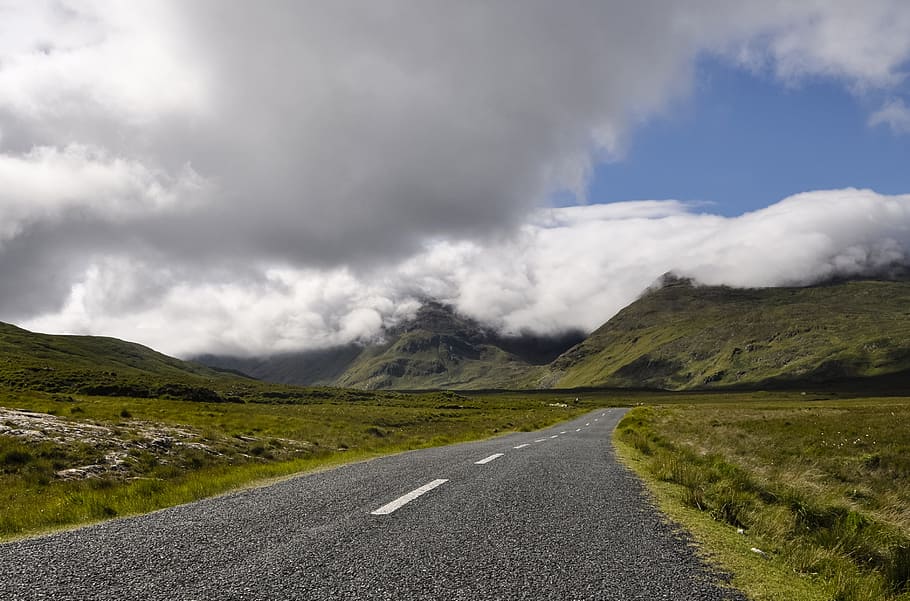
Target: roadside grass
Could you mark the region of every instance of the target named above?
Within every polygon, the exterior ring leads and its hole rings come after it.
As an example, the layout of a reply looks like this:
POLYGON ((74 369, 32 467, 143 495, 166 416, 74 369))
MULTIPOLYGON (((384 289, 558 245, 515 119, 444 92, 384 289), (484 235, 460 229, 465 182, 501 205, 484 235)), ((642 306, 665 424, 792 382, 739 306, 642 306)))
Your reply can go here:
POLYGON ((621 458, 645 480, 664 512, 691 531, 711 560, 733 574, 735 585, 757 601, 781 600, 887 601, 910 600, 910 427, 910 398, 873 398, 869 399, 728 403, 638 407, 629 412, 613 433, 621 458))
POLYGON ((0 389, 0 407, 34 412, 35 425, 30 433, 12 423, 0 425, 0 473, 0 540, 154 510, 210 496, 268 479, 402 451, 480 439, 511 431, 532 431, 571 418, 598 406, 596 400, 573 400, 555 395, 504 395, 466 396, 448 392, 409 394, 320 389, 292 389, 292 397, 269 403, 233 403, 83 395, 0 389), (116 468, 76 478, 60 477, 65 471, 111 463, 111 453, 119 454, 116 468), (72 439, 65 439, 54 429, 59 424, 78 432, 72 439))

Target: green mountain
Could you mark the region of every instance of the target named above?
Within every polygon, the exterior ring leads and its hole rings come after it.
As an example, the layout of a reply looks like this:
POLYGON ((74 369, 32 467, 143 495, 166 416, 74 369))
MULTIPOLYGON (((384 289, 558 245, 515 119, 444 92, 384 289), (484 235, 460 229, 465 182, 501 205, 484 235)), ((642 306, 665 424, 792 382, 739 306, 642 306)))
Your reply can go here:
POLYGON ((523 387, 545 373, 547 363, 584 338, 579 332, 571 332, 558 337, 519 336, 511 337, 503 336, 471 319, 459 315, 450 307, 430 300, 421 307, 414 318, 384 331, 384 342, 365 345, 350 345, 325 350, 283 354, 265 358, 247 358, 203 356, 196 359, 208 365, 235 370, 266 381, 305 385, 330 385, 365 389, 492 388, 523 387))
POLYGON ((910 382, 910 281, 853 281, 801 288, 738 289, 697 285, 670 277, 643 295, 586 338, 575 332, 558 338, 505 337, 439 303, 427 302, 413 319, 386 330, 382 343, 249 359, 207 356, 199 359, 210 367, 169 357, 142 346, 110 338, 35 334, 0 322, 0 385, 17 390, 150 397, 160 396, 215 401, 282 394, 243 375, 281 384, 325 385, 373 389, 639 387, 670 389, 788 386, 849 381, 907 387, 910 382))
POLYGON ((556 359, 538 385, 544 387, 610 386, 679 389, 800 384, 894 375, 910 370, 910 281, 854 281, 799 288, 736 289, 712 286, 697 286, 688 281, 668 278, 662 287, 649 291, 591 334, 588 338, 556 359))
POLYGON ((134 396, 171 396, 196 400, 223 400, 209 388, 213 382, 241 380, 239 376, 227 374, 199 364, 178 360, 137 344, 106 337, 50 335, 35 333, 0 322, 0 384, 19 390, 39 390, 55 392, 134 396))
MULTIPOLYGON (((540 348, 514 339, 505 339, 471 319, 456 314, 451 308, 435 302, 428 302, 421 307, 415 318, 389 330, 386 343, 367 347, 336 382, 340 386, 363 388, 389 388, 410 389, 433 388, 503 388, 516 387, 553 358, 542 361, 530 349, 540 348)), ((562 351, 571 344, 564 344, 562 351)))

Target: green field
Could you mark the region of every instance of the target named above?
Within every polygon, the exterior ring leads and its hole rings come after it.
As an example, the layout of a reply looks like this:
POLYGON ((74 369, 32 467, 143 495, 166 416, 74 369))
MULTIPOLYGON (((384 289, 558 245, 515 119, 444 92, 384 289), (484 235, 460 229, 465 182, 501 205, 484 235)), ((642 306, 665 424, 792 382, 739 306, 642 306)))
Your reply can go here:
POLYGON ((910 599, 910 398, 833 399, 809 396, 796 400, 769 400, 767 393, 748 402, 743 394, 729 403, 714 395, 700 403, 638 407, 627 415, 616 430, 615 439, 626 462, 645 479, 662 509, 692 531, 710 558, 735 575, 734 583, 756 600, 814 600, 861 601, 910 599))
POLYGON ((541 428, 601 406, 634 406, 614 435, 622 458, 647 481, 660 508, 691 531, 709 559, 734 575, 734 584, 757 600, 832 599, 843 601, 910 599, 910 431, 904 426, 910 418, 910 398, 839 398, 831 393, 807 394, 797 392, 675 393, 600 391, 537 391, 517 393, 403 393, 255 386, 257 399, 272 397, 271 402, 207 402, 162 398, 139 398, 0 389, 0 538, 6 539, 157 509, 297 473, 394 452, 541 428), (42 435, 29 439, 22 436, 27 425, 42 435))
POLYGON ((401 451, 493 436, 504 432, 539 429, 591 409, 591 402, 554 396, 466 397, 451 393, 402 394, 296 389, 293 399, 270 403, 199 402, 160 398, 108 397, 0 389, 0 539, 152 510, 216 494, 268 478, 401 451))

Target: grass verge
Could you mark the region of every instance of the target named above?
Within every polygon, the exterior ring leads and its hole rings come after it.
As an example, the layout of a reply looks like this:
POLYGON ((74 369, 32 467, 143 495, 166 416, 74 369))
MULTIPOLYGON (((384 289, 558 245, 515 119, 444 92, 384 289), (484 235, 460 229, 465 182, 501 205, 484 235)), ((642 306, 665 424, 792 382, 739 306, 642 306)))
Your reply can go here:
POLYGON ((629 412, 613 434, 620 457, 645 480, 662 511, 691 531, 710 560, 733 575, 735 586, 757 601, 778 600, 893 601, 910 599, 910 431, 898 426, 910 419, 910 400, 889 398, 809 402, 767 402, 640 407, 629 412))

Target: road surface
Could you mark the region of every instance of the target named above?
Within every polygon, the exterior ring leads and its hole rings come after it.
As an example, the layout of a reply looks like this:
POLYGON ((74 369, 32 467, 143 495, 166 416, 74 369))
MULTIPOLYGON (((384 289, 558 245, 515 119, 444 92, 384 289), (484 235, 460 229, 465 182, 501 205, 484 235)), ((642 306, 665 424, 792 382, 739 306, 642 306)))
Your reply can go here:
POLYGON ((649 505, 635 476, 615 461, 609 437, 624 409, 604 409, 540 432, 512 434, 485 441, 411 452, 293 478, 273 485, 59 534, 0 545, 0 600, 113 600, 130 599, 181 600, 498 599, 744 601, 744 597, 719 585, 719 578, 698 560, 688 543, 649 505))

